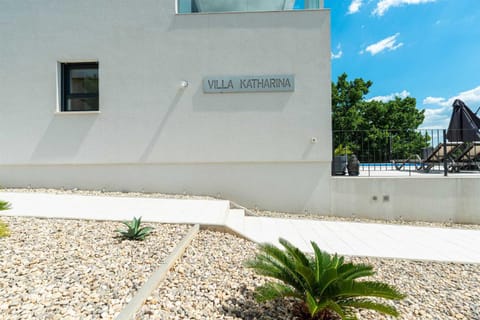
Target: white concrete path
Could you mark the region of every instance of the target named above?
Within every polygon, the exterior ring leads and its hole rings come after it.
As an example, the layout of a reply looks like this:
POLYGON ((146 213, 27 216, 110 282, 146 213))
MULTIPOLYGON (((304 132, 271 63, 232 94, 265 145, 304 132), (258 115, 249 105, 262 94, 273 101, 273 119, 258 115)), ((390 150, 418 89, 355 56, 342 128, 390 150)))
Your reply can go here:
POLYGON ((111 220, 130 220, 134 216, 142 216, 144 221, 152 221, 168 223, 182 223, 224 226, 256 242, 267 242, 276 243, 279 237, 285 238, 303 250, 311 252, 310 241, 315 241, 323 249, 329 252, 344 255, 382 257, 455 262, 480 263, 480 230, 462 230, 456 229, 345 222, 267 218, 268 217, 246 217, 243 210, 229 209, 229 202, 218 200, 189 200, 67 195, 32 193, 14 193, 0 192, 0 199, 10 202, 13 206, 11 210, 0 212, 4 215, 111 220))
POLYGON ((448 261, 457 262, 480 263, 480 230, 465 230, 441 228, 408 226, 350 222, 343 222, 263 218, 245 217, 244 236, 256 242, 275 242, 278 237, 283 237, 295 244, 302 250, 312 252, 310 241, 314 241, 324 250, 331 253, 338 253, 343 255, 400 258, 419 260, 448 261))

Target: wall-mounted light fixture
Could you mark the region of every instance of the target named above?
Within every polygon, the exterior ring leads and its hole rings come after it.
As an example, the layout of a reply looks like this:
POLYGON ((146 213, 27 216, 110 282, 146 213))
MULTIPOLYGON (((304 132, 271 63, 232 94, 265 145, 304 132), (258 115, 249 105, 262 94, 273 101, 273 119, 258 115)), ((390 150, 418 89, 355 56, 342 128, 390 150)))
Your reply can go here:
POLYGON ((189 84, 189 82, 185 80, 183 80, 182 82, 181 80, 180 86, 183 88, 187 88, 189 84))

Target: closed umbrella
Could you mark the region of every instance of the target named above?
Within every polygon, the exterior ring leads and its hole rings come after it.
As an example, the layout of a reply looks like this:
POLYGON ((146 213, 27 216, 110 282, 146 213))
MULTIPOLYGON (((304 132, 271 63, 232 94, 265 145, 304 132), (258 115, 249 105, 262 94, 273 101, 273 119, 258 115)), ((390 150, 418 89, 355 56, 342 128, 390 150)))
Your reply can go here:
POLYGON ((452 106, 453 110, 450 122, 447 133, 447 139, 452 142, 457 141, 465 142, 480 141, 480 119, 476 115, 462 100, 456 99, 452 106))

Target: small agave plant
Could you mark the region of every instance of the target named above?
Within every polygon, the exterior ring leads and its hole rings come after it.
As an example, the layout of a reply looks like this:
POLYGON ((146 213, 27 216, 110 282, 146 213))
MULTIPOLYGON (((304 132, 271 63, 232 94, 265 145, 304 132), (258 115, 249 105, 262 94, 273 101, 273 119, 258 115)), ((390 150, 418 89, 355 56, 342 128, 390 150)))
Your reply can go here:
MULTIPOLYGON (((9 236, 10 235, 10 231, 7 224, 1 220, 0 221, 0 238, 9 236)), ((10 203, 3 201, 0 200, 0 211, 7 210, 11 208, 11 207, 10 203)))
POLYGON ((116 232, 120 233, 121 236, 126 239, 131 240, 144 240, 146 236, 150 234, 153 229, 152 227, 141 227, 141 217, 138 218, 138 219, 134 217, 132 221, 131 222, 125 221, 121 222, 128 228, 125 230, 117 229, 116 232))
POLYGON ((281 298, 290 297, 301 301, 304 309, 309 315, 305 318, 318 320, 334 319, 353 320, 358 319, 356 315, 356 309, 368 309, 396 317, 400 315, 395 308, 384 303, 380 300, 371 298, 380 298, 390 300, 398 300, 406 297, 395 288, 381 282, 373 281, 358 281, 358 279, 374 275, 373 266, 362 264, 345 263, 344 258, 321 251, 315 242, 311 242, 314 252, 313 257, 308 256, 284 239, 280 238, 279 241, 284 250, 278 248, 271 244, 262 244, 259 252, 255 258, 246 262, 246 266, 255 270, 258 274, 276 279, 281 281, 270 282, 256 289, 256 297, 259 302, 281 298))

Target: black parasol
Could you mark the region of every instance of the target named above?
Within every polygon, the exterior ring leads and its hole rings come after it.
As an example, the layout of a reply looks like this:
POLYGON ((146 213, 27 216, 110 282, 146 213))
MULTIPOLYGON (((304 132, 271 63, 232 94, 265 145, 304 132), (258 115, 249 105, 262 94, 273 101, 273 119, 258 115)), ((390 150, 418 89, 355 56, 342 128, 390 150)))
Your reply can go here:
POLYGON ((453 110, 450 122, 447 133, 447 139, 452 142, 455 141, 461 141, 465 142, 480 141, 480 119, 476 115, 462 100, 456 99, 452 106, 453 110))

